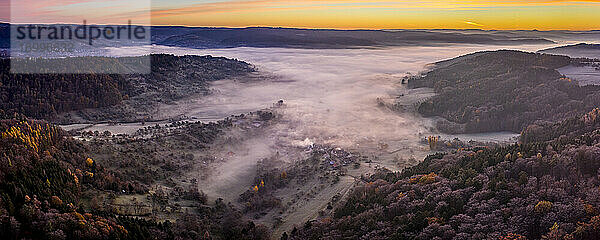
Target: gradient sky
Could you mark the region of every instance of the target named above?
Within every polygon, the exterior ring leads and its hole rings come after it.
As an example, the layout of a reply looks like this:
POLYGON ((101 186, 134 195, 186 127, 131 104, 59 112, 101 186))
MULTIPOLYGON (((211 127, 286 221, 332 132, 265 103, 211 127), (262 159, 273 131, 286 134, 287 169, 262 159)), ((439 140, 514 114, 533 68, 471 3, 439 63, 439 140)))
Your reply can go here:
POLYGON ((559 0, 527 0, 523 1, 503 0, 477 1, 471 0, 443 1, 339 0, 307 0, 303 1, 269 0, 109 0, 12 0, 0 0, 0 20, 7 21, 9 13, 8 9, 12 9, 12 22, 25 23, 39 22, 48 23, 58 22, 81 23, 85 18, 89 22, 119 24, 126 23, 129 18, 141 25, 151 23, 157 25, 214 26, 236 27, 255 26, 269 26, 317 28, 362 29, 462 29, 468 28, 489 29, 594 30, 600 29, 600 0, 581 0, 577 1, 559 0))

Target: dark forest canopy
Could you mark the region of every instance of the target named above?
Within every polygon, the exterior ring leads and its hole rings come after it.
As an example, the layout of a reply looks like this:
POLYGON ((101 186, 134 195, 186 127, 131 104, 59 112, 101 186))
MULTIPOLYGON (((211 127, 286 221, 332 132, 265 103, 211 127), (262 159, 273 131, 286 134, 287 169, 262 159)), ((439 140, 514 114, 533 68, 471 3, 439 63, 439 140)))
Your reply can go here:
POLYGON ((342 206, 336 209, 334 216, 322 218, 297 229, 291 234, 291 239, 533 239, 596 239, 600 234, 600 182, 598 178, 600 150, 600 111, 596 109, 590 113, 554 125, 542 126, 535 132, 528 131, 524 136, 527 142, 496 148, 478 148, 446 154, 441 153, 428 156, 423 162, 414 167, 395 173, 384 170, 364 179, 362 186, 357 187, 342 206), (540 136, 539 140, 531 134, 551 132, 558 129, 564 130, 559 133, 540 136))
POLYGON ((537 52, 551 54, 562 55, 579 58, 579 57, 584 58, 596 59, 600 59, 600 44, 578 43, 580 44, 569 45, 552 48, 541 50, 537 52))
MULTIPOLYGON (((52 120, 58 114, 78 110, 111 106, 119 104, 123 101, 148 92, 156 92, 164 101, 176 100, 185 96, 206 90, 209 82, 248 73, 254 71, 254 67, 244 62, 219 57, 203 56, 177 56, 160 54, 151 56, 152 68, 151 74, 142 75, 138 74, 123 75, 117 74, 10 74, 10 59, 0 59, 0 114, 9 116, 15 113, 24 114, 29 117, 52 120)), ((116 61, 120 59, 88 57, 74 58, 69 61, 61 60, 56 64, 70 64, 74 62, 89 64, 112 65, 106 62, 116 61)))
MULTIPOLYGON (((246 47, 275 47, 298 48, 326 48, 330 49, 368 47, 417 46, 448 44, 481 44, 504 45, 533 44, 546 44, 554 42, 547 39, 545 34, 539 34, 534 31, 494 31, 472 30, 349 30, 264 27, 230 28, 208 27, 158 26, 152 26, 151 31, 152 43, 157 45, 176 46, 191 48, 223 48, 246 47)), ((10 25, 0 22, 0 48, 8 48, 10 44, 10 25)), ((565 35, 571 34, 568 31, 565 35)))
POLYGON ((600 86, 579 86, 577 82, 560 74, 556 69, 578 61, 565 56, 539 54, 505 50, 490 52, 480 52, 437 63, 432 70, 424 75, 410 79, 408 85, 413 88, 422 87, 433 87, 437 95, 418 105, 418 111, 425 116, 440 116, 448 120, 438 122, 438 129, 447 132, 471 132, 509 131, 518 132, 538 120, 556 121, 583 114, 600 104, 600 86))
MULTIPOLYGON (((8 120, 0 120, 0 239, 200 239, 268 239, 268 231, 265 227, 244 219, 242 213, 218 199, 213 206, 207 206, 206 199, 198 199, 198 204, 190 214, 183 214, 173 222, 167 221, 160 223, 153 221, 119 216, 112 209, 95 206, 93 197, 104 194, 112 195, 148 193, 148 185, 142 180, 145 176, 130 176, 141 171, 127 172, 127 169, 109 168, 91 158, 88 147, 80 141, 74 139, 58 127, 43 121, 33 120, 21 117, 8 120)), ((196 123, 191 126, 199 138, 208 135, 207 141, 211 141, 211 137, 222 125, 196 123)), ((116 166, 126 164, 127 159, 113 159, 116 166)))
POLYGON ((582 43, 578 43, 578 44, 563 46, 552 48, 542 50, 539 52, 547 52, 551 53, 557 50, 566 50, 570 49, 577 50, 600 50, 600 44, 592 44, 582 43))
POLYGON ((152 28, 152 35, 153 43, 161 45, 200 48, 262 47, 322 48, 386 47, 393 46, 435 45, 456 43, 479 44, 539 44, 552 43, 552 41, 544 38, 516 32, 511 33, 482 31, 474 32, 462 32, 458 31, 452 32, 429 30, 344 30, 322 29, 277 28, 261 27, 235 28, 212 28, 165 26, 157 26, 152 28))

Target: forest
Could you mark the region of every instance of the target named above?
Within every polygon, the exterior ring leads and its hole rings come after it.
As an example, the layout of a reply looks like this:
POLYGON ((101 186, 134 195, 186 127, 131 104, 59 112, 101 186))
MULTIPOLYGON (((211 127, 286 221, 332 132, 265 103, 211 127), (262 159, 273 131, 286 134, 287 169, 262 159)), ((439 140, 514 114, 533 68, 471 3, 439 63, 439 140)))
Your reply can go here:
MULTIPOLYGON (((194 212, 182 214, 176 221, 155 221, 116 215, 113 210, 96 206, 90 199, 100 195, 117 196, 123 194, 147 193, 149 184, 141 171, 129 172, 129 167, 117 172, 114 167, 107 168, 111 162, 101 163, 90 157, 92 152, 89 146, 71 137, 61 129, 44 121, 32 120, 20 115, 12 119, 1 120, 0 157, 0 238, 5 239, 199 239, 267 239, 269 232, 265 227, 244 219, 242 213, 219 199, 209 207, 198 192, 194 195, 199 204, 194 212)), ((200 131, 214 131, 215 125, 195 124, 200 131)), ((128 164, 126 161, 117 164, 128 164)))
POLYGON ((432 70, 423 74, 409 79, 408 86, 412 88, 425 87, 434 88, 437 95, 417 105, 418 112, 426 116, 440 116, 446 119, 438 122, 437 126, 441 131, 451 133, 468 133, 502 131, 520 132, 529 125, 537 121, 550 121, 554 122, 583 114, 591 110, 600 103, 600 87, 591 85, 581 86, 574 80, 561 75, 556 69, 571 64, 575 64, 581 60, 562 56, 503 50, 490 52, 479 52, 436 63, 432 70))
POLYGON ((0 22, 0 53, 2 49, 6 49, 10 48, 10 25, 5 23, 0 22))
MULTIPOLYGON (((147 103, 148 99, 156 98, 166 102, 178 100, 191 94, 205 93, 209 82, 253 72, 254 67, 244 62, 224 58, 205 56, 178 56, 160 54, 151 56, 151 74, 144 75, 140 74, 123 75, 119 74, 10 74, 10 59, 0 59, 0 114, 7 115, 18 113, 37 119, 55 120, 58 114, 74 111, 107 107, 118 105, 128 100, 138 100, 147 103)), ((59 61, 52 64, 79 64, 109 66, 113 60, 117 66, 120 59, 93 57, 85 57, 59 61)), ((86 116, 101 121, 111 120, 121 116, 107 115, 105 116, 86 116)), ((134 62, 135 58, 127 60, 134 62)), ((105 110, 110 113, 110 108, 105 110)))
MULTIPOLYGON (((152 201, 160 202, 174 198, 194 202, 189 211, 174 215, 166 221, 140 218, 121 213, 119 208, 105 204, 121 196, 149 194, 150 188, 157 181, 173 182, 172 177, 179 173, 174 168, 184 169, 184 166, 176 166, 174 161, 164 161, 159 155, 143 156, 144 150, 138 147, 151 147, 145 139, 134 142, 124 140, 122 144, 136 147, 122 152, 116 150, 117 144, 87 143, 76 139, 50 122, 62 113, 100 109, 112 109, 121 105, 135 103, 150 103, 155 99, 165 102, 174 101, 193 94, 206 94, 209 82, 255 72, 254 67, 244 62, 224 58, 207 56, 177 56, 160 54, 151 56, 153 70, 149 75, 133 74, 129 75, 103 74, 11 74, 9 70, 10 64, 8 59, 0 59, 0 193, 0 239, 7 239, 268 239, 269 229, 245 219, 240 211, 219 199, 208 205, 205 195, 194 188, 188 189, 175 188, 174 193, 152 194, 152 201), (113 151, 112 158, 105 159, 97 153, 102 150, 113 151)), ((193 124, 181 130, 181 134, 164 136, 166 140, 186 143, 186 147, 202 148, 213 141, 222 129, 232 125, 231 120, 216 124, 193 124)), ((72 61, 110 61, 110 58, 85 58, 72 61)), ((175 159, 172 148, 168 147, 165 152, 175 159)), ((119 116, 104 114, 109 120, 119 116)), ((153 131, 149 126, 145 131, 153 131)))
POLYGON ((559 123, 533 127, 525 131, 520 142, 508 146, 488 148, 484 147, 430 155, 422 163, 399 172, 381 171, 369 177, 364 177, 362 185, 356 188, 343 205, 335 209, 334 215, 309 222, 289 234, 289 239, 596 239, 600 234, 600 181, 598 177, 600 166, 597 160, 600 156, 600 110, 595 109, 588 113, 559 123), (539 136, 534 136, 539 133, 546 133, 539 136))

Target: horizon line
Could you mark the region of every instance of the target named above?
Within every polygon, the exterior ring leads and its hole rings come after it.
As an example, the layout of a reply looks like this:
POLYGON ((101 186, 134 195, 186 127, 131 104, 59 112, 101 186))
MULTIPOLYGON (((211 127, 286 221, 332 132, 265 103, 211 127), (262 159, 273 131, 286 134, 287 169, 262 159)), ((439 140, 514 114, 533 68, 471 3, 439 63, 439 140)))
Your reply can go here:
MULTIPOLYGON (((557 29, 546 30, 532 29, 492 29, 470 28, 337 28, 317 27, 313 28, 305 27, 277 26, 253 25, 235 27, 237 26, 204 26, 157 24, 143 25, 132 24, 136 26, 153 27, 176 27, 191 28, 224 29, 237 29, 260 28, 285 29, 310 30, 320 30, 343 31, 397 31, 418 30, 422 31, 431 30, 446 30, 469 31, 529 31, 548 32, 557 31, 580 32, 585 32, 600 31, 600 29, 579 30, 557 29)), ((31 24, 48 25, 56 24, 59 25, 83 25, 80 23, 18 23, 14 24, 9 22, 0 21, 0 24, 11 25, 27 25, 31 24)), ((109 26, 111 25, 118 26, 126 24, 87 24, 92 25, 109 26)))

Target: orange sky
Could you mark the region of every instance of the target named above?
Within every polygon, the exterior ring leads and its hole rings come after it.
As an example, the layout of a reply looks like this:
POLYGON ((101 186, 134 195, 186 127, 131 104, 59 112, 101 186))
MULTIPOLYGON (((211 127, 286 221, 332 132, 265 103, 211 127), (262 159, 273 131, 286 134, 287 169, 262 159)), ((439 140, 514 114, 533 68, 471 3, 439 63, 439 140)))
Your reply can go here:
POLYGON ((387 0, 371 1, 349 0, 319 0, 297 1, 267 0, 252 0, 248 1, 231 1, 209 2, 188 5, 178 8, 168 7, 154 7, 152 23, 160 25, 219 26, 237 27, 252 26, 273 26, 315 28, 368 29, 437 29, 444 28, 461 29, 468 28, 491 29, 526 29, 553 30, 557 29, 580 30, 600 29, 600 1, 573 1, 549 0, 509 1, 505 0, 487 1, 391 1, 387 0))
MULTIPOLYGON (((12 0, 12 15, 13 22, 57 22, 81 23, 83 19, 100 23, 123 23, 130 19, 143 23, 150 23, 158 25, 215 26, 235 27, 262 26, 316 28, 367 29, 461 29, 469 28, 494 29, 583 30, 600 29, 600 0, 582 0, 578 1, 558 0, 528 0, 524 1, 502 0, 476 1, 472 0, 412 1, 371 0, 307 0, 301 1, 279 0, 133 0, 126 1, 115 0, 12 0)), ((4 6, 10 1, 0 0, 0 6, 4 6)))

